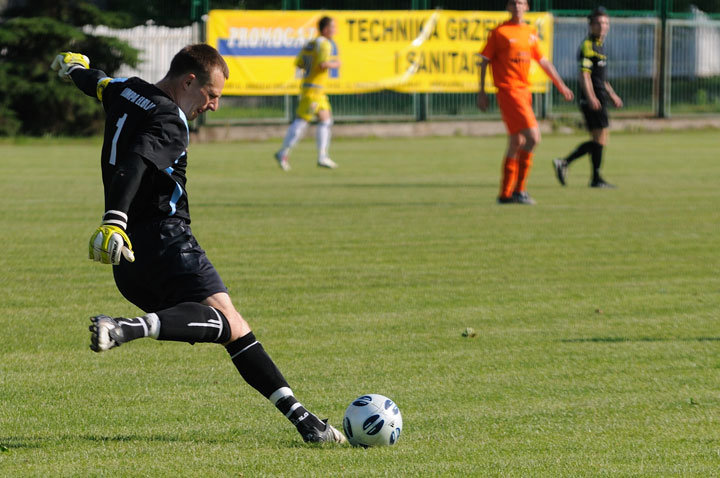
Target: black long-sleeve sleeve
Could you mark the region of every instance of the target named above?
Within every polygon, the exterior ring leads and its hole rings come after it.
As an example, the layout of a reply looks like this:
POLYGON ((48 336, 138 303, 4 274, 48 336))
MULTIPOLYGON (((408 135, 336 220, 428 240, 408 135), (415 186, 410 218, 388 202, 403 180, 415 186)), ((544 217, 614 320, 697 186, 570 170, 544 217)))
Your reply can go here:
POLYGON ((140 187, 144 175, 148 168, 147 165, 141 156, 130 152, 123 160, 116 170, 109 188, 106 200, 106 211, 103 217, 103 223, 109 223, 116 224, 125 229, 128 221, 127 212, 140 187))
POLYGON ((108 76, 101 70, 80 68, 76 68, 69 74, 78 88, 87 95, 98 99, 98 82, 108 76))

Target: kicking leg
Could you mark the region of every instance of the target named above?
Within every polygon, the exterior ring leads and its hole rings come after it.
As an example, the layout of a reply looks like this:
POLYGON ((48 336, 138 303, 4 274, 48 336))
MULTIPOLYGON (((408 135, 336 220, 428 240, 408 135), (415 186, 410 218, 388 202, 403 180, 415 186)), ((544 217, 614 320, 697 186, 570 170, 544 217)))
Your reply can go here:
POLYGON ((344 436, 336 429, 305 409, 295 397, 284 377, 262 345, 255 337, 248 324, 237 311, 233 305, 228 294, 220 293, 207 298, 204 302, 222 311, 227 318, 232 330, 229 341, 225 345, 232 362, 245 381, 276 406, 296 428, 305 442, 335 442, 342 443, 346 441, 344 436))

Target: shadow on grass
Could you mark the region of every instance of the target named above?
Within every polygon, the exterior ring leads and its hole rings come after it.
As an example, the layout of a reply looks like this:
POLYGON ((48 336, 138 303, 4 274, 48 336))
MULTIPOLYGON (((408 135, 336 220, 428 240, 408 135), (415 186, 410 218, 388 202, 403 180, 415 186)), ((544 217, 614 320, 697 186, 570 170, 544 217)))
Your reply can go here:
POLYGON ((292 448, 305 449, 346 448, 333 443, 323 444, 311 444, 305 443, 295 435, 291 438, 284 438, 276 440, 258 441, 257 436, 248 432, 230 437, 208 437, 186 436, 179 434, 120 434, 112 435, 90 434, 69 434, 53 437, 24 437, 18 436, 0 437, 0 456, 4 453, 10 453, 14 450, 40 449, 66 442, 77 442, 82 441, 94 443, 131 443, 135 442, 144 443, 199 443, 207 445, 222 445, 234 443, 242 443, 246 446, 266 446, 271 445, 281 449, 292 448))
POLYGON ((679 338, 644 337, 635 338, 625 337, 589 337, 587 338, 561 339, 560 342, 565 343, 612 343, 635 342, 670 342, 674 341, 691 342, 720 341, 720 337, 701 337, 679 338))
POLYGON ((51 444, 55 444, 65 442, 70 442, 83 441, 101 443, 106 442, 153 442, 168 443, 201 442, 207 444, 224 444, 236 441, 232 438, 225 438, 221 437, 215 438, 203 437, 199 439, 195 437, 172 434, 152 434, 148 435, 134 434, 102 435, 88 434, 82 435, 66 434, 64 435, 44 438, 38 437, 0 437, 0 452, 6 452, 16 449, 32 449, 43 448, 51 444))
MULTIPOLYGON (((424 207, 447 206, 460 207, 467 206, 471 202, 435 201, 407 201, 400 199, 396 201, 344 201, 331 204, 333 209, 355 209, 377 207, 398 207, 402 208, 417 207, 424 207)), ((252 209, 305 209, 309 207, 328 208, 328 202, 324 201, 309 201, 258 203, 240 202, 234 203, 205 201, 195 203, 200 207, 216 207, 252 209)))
MULTIPOLYGON (((196 441, 188 437, 183 437, 179 435, 163 434, 152 434, 148 435, 132 434, 121 434, 117 435, 82 435, 75 437, 71 437, 74 439, 80 439, 85 441, 98 442, 163 442, 167 443, 174 442, 179 442, 196 441)), ((209 443, 217 443, 226 442, 226 440, 222 440, 211 439, 209 443)), ((202 438, 201 442, 209 442, 202 438)))
MULTIPOLYGON (((439 182, 405 183, 401 182, 395 183, 374 183, 336 183, 324 184, 318 187, 327 188, 365 188, 369 189, 382 188, 401 188, 416 189, 431 188, 444 189, 448 188, 452 189, 461 188, 494 188, 498 185, 494 183, 467 183, 439 182)), ((312 185, 313 188, 318 186, 312 185)))
POLYGON ((0 437, 0 453, 9 452, 14 449, 34 449, 43 447, 42 440, 33 438, 7 437, 0 437))

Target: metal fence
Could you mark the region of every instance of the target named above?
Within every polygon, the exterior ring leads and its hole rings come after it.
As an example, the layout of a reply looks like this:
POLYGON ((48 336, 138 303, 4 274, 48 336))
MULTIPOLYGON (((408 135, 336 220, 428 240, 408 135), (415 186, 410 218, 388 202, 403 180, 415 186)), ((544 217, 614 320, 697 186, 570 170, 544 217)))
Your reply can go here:
MULTIPOLYGON (((695 10, 692 19, 668 19, 663 37, 662 19, 654 17, 611 18, 611 31, 605 43, 609 58, 608 79, 625 103, 625 108, 614 115, 661 116, 712 113, 720 113, 720 21, 695 10)), ((457 94, 401 94, 390 90, 362 95, 331 95, 334 118, 339 121, 396 121, 498 118, 499 114, 492 94, 489 112, 482 113, 475 107, 476 97, 475 93, 457 94)), ((173 54, 186 44, 199 39, 199 32, 190 27, 176 29, 154 26, 145 26, 127 30, 113 30, 102 27, 86 27, 88 31, 122 38, 141 51, 141 65, 135 70, 127 69, 117 73, 123 76, 139 75, 151 81, 158 81, 166 71, 173 54)), ((207 118, 208 124, 282 123, 291 120, 297 101, 294 96, 257 96, 253 97, 223 97, 223 108, 207 118)), ((587 33, 587 20, 583 17, 556 17, 555 22, 555 38, 553 50, 553 62, 568 85, 578 92, 577 49, 587 33)), ((549 95, 533 95, 536 115, 543 117, 578 117, 575 104, 563 102, 554 87, 549 95)))
POLYGON ((667 22, 666 53, 665 63, 670 66, 665 69, 664 84, 664 111, 668 115, 707 113, 720 113, 720 21, 711 21, 707 18, 699 20, 672 20, 667 22))
POLYGON ((197 28, 192 26, 177 28, 153 25, 142 26, 126 29, 114 29, 103 26, 87 26, 83 27, 84 33, 100 36, 109 36, 121 39, 140 51, 138 68, 123 66, 115 74, 121 77, 139 76, 151 82, 156 82, 163 78, 169 68, 172 56, 185 46, 199 40, 200 36, 197 28))

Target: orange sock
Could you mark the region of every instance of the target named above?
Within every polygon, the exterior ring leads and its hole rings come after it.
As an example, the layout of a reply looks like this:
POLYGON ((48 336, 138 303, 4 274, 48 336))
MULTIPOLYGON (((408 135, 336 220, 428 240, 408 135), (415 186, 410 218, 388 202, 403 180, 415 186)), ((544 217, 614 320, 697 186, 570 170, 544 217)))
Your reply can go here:
POLYGON ((533 153, 521 149, 518 154, 518 166, 517 181, 514 192, 519 192, 526 191, 527 184, 527 180, 532 166, 533 160, 533 153))
POLYGON ((518 175, 518 170, 519 166, 517 158, 506 157, 503 163, 503 173, 500 193, 500 197, 505 198, 511 197, 513 191, 514 191, 518 175))

